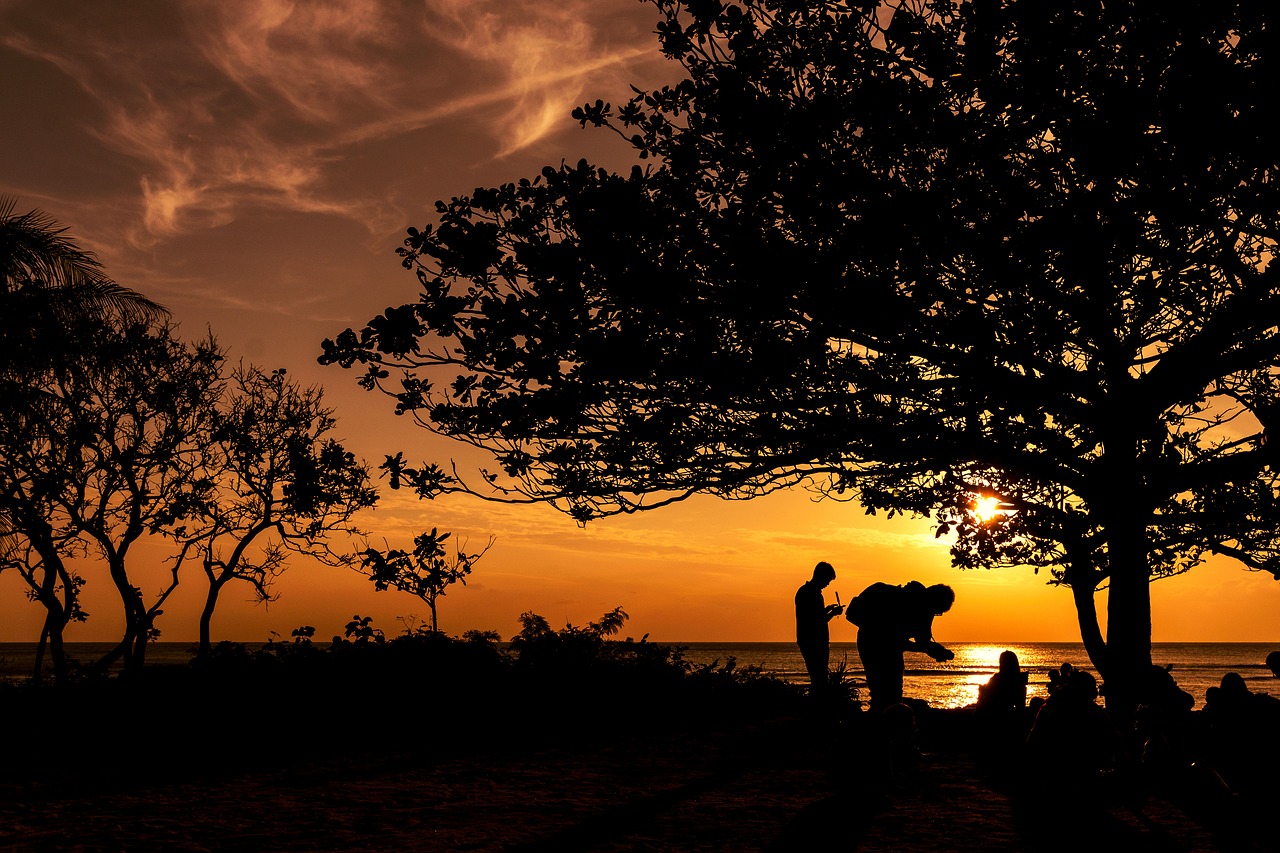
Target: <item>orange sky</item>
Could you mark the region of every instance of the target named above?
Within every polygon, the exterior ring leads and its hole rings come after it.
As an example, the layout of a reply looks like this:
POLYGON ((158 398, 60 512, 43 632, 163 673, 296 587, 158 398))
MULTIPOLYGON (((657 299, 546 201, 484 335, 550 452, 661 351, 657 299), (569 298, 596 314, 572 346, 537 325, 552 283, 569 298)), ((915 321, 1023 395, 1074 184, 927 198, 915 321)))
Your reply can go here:
MULTIPOLYGON (((606 132, 582 131, 567 115, 580 101, 626 99, 628 83, 651 86, 677 73, 656 54, 651 7, 632 0, 310 0, 151 0, 120 7, 55 0, 0 0, 0 192, 59 218, 119 281, 169 306, 189 338, 210 327, 234 358, 287 369, 303 382, 323 384, 348 446, 375 464, 388 452, 442 460, 457 451, 394 417, 388 401, 356 389, 352 373, 316 366, 320 340, 414 297, 414 281, 393 255, 406 226, 427 224, 435 200, 534 173, 545 164, 586 157, 621 167, 626 153, 606 132)), ((632 518, 606 520, 582 529, 547 508, 499 506, 459 496, 423 505, 402 493, 385 492, 383 505, 363 525, 392 546, 409 545, 413 534, 435 525, 475 544, 497 537, 466 588, 454 588, 440 601, 442 629, 455 633, 472 627, 515 633, 519 612, 533 609, 556 624, 583 623, 620 604, 631 616, 625 634, 669 641, 786 640, 792 636, 791 596, 820 558, 834 563, 842 601, 874 580, 948 582, 957 589, 957 607, 934 624, 942 641, 1078 640, 1069 592, 1048 587, 1028 570, 958 573, 925 521, 868 519, 855 504, 813 503, 801 492, 734 504, 707 498, 632 518)), ((298 563, 281 579, 281 600, 267 608, 250 606, 232 586, 219 605, 214 637, 257 641, 308 623, 329 637, 353 614, 370 615, 390 634, 400 630, 399 616, 427 617, 426 606, 397 592, 379 593, 355 573, 298 563)), ((1280 584, 1223 561, 1153 586, 1155 640, 1272 641, 1280 608, 1280 584)), ((0 576, 0 642, 33 640, 42 617, 12 577, 0 576)), ((101 568, 88 565, 88 624, 71 629, 70 640, 115 639, 120 624, 101 568)), ((202 579, 192 574, 159 621, 165 640, 194 639, 202 579)), ((137 571, 158 564, 164 553, 154 548, 134 558, 137 571)), ((851 641, 854 629, 840 621, 832 637, 851 641)), ((159 575, 141 574, 143 590, 158 589, 159 575)))

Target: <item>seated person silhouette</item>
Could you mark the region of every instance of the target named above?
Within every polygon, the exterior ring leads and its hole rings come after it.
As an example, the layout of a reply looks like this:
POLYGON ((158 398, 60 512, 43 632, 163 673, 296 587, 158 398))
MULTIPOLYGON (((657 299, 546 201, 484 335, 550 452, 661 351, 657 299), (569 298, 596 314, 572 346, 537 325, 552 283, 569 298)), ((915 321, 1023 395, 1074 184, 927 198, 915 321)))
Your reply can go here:
POLYGON ((1060 793, 1085 793, 1100 779, 1099 773, 1112 763, 1115 745, 1114 734, 1102 707, 1096 703, 1099 694, 1096 680, 1092 674, 1064 664, 1060 672, 1051 670, 1049 695, 1039 709, 1027 738, 1028 757, 1037 782, 1060 793))
POLYGON ((974 717, 981 757, 985 760, 1000 764, 1008 763, 1017 756, 1025 740, 1029 726, 1027 703, 1028 674, 1021 670, 1017 654, 1006 649, 999 657, 999 669, 987 682, 979 687, 974 717))
POLYGON ((1172 664, 1165 666, 1152 664, 1145 677, 1138 682, 1140 704, 1151 706, 1172 719, 1191 711, 1195 704, 1194 697, 1179 687, 1172 674, 1172 664))
POLYGON ((915 580, 901 586, 879 583, 872 584, 849 604, 845 617, 858 626, 857 645, 870 694, 870 710, 877 713, 903 702, 904 651, 923 652, 938 661, 952 660, 955 655, 932 638, 933 617, 949 611, 956 595, 950 586, 939 584, 927 587, 915 580))
POLYGON ((1204 758, 1224 778, 1233 791, 1254 792, 1275 787, 1274 769, 1280 759, 1280 700, 1268 694, 1251 691, 1238 672, 1224 673, 1219 686, 1206 689, 1202 719, 1205 724, 1204 758))
POLYGON ((1021 712, 1026 707, 1028 674, 1020 670, 1020 662, 1015 652, 1007 650, 1000 654, 998 671, 983 685, 979 687, 977 706, 978 713, 1008 715, 1021 712))

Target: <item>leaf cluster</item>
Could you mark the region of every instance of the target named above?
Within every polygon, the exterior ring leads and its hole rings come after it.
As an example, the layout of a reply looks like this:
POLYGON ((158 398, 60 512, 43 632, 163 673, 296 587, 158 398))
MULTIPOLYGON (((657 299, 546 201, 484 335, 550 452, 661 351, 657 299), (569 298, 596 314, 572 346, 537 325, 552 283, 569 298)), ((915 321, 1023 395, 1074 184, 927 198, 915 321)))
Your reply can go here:
POLYGON ((427 494, 464 490, 495 499, 549 501, 579 520, 661 506, 699 492, 741 499, 803 483, 835 498, 857 498, 868 511, 927 513, 958 540, 953 556, 960 566, 1036 565, 1058 582, 1095 590, 1123 570, 1147 578, 1178 574, 1216 552, 1268 571, 1280 570, 1280 509, 1270 431, 1280 393, 1280 311, 1275 264, 1278 156, 1267 127, 1276 41, 1275 10, 1257 0, 1197 6, 1006 1, 876 3, 657 0, 659 48, 684 69, 684 79, 614 106, 597 100, 574 112, 579 123, 621 135, 641 162, 619 175, 582 162, 436 204, 437 223, 409 231, 399 257, 418 279, 420 297, 326 343, 322 362, 364 366, 363 386, 384 391, 423 427, 490 451, 496 464, 477 479, 389 458, 387 470, 427 494), (995 524, 976 524, 968 508, 975 494, 993 494, 1009 509, 995 524))

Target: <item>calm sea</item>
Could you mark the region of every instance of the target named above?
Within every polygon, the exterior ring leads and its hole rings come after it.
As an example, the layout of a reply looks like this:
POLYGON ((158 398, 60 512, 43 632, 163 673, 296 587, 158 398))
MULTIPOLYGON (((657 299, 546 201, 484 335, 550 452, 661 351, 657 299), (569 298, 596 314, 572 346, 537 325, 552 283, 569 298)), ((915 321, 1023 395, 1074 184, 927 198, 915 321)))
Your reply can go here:
MULTIPOLYGON (((1076 667, 1092 671, 1081 643, 953 643, 948 645, 957 655, 952 662, 938 663, 921 654, 908 654, 904 693, 941 708, 962 707, 976 701, 978 689, 996 671, 999 654, 1006 649, 1015 651, 1029 677, 1029 696, 1046 694, 1049 670, 1067 662, 1076 667)), ((1280 648, 1280 643, 1153 643, 1153 660, 1160 665, 1172 664, 1172 674, 1179 685, 1196 699, 1197 707, 1202 707, 1206 689, 1219 683, 1224 672, 1239 672, 1253 691, 1280 696, 1280 682, 1265 665, 1266 654, 1280 648)), ((808 682, 803 662, 794 643, 701 643, 665 643, 685 648, 685 659, 700 664, 734 659, 739 667, 758 666, 765 672, 790 682, 808 682)), ((35 648, 28 643, 0 643, 0 678, 16 679, 28 674, 35 648)), ((191 643, 163 642, 149 646, 148 662, 158 665, 187 663, 195 649, 191 643)), ((832 643, 832 666, 843 665, 865 695, 865 682, 855 643, 832 643)), ((108 650, 112 644, 72 643, 67 646, 73 658, 90 662, 108 650)))
MULTIPOLYGON (((943 708, 962 707, 976 702, 978 689, 997 670, 999 654, 1006 649, 1017 653, 1023 670, 1029 673, 1029 696, 1047 694, 1048 671, 1065 663, 1095 673, 1081 643, 948 643, 956 658, 941 664, 922 654, 907 654, 904 695, 927 700, 931 706, 943 708)), ((1265 665, 1266 654, 1280 648, 1280 643, 1154 643, 1152 649, 1153 663, 1172 666, 1171 673, 1181 688, 1194 696, 1197 708, 1203 707, 1206 689, 1218 685, 1224 673, 1234 671, 1243 677, 1251 690, 1280 696, 1280 681, 1265 665)), ((686 643, 686 658, 697 663, 734 658, 738 666, 755 666, 784 680, 807 683, 807 676, 801 656, 793 643, 686 643)), ((854 642, 832 643, 831 666, 843 664, 866 699, 864 675, 854 642)))

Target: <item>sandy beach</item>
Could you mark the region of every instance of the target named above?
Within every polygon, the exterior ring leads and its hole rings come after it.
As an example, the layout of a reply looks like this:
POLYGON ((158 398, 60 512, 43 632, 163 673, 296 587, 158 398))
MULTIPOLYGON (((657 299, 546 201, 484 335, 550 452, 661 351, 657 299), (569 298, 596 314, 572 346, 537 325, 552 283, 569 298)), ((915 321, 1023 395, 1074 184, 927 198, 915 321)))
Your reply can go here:
POLYGON ((452 757, 376 744, 328 758, 269 758, 247 772, 223 769, 208 773, 132 774, 124 786, 70 772, 35 783, 8 779, 0 791, 0 848, 17 850, 496 851, 726 851, 887 850, 997 851, 1079 849, 1078 844, 1130 851, 1268 850, 1267 836, 1234 823, 1234 830, 1159 798, 1077 805, 1036 801, 980 762, 948 731, 922 732, 922 752, 914 768, 876 769, 859 760, 857 742, 803 715, 778 714, 688 725, 659 724, 624 733, 598 727, 585 738, 562 732, 498 743, 455 743, 452 757))

